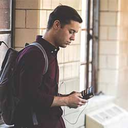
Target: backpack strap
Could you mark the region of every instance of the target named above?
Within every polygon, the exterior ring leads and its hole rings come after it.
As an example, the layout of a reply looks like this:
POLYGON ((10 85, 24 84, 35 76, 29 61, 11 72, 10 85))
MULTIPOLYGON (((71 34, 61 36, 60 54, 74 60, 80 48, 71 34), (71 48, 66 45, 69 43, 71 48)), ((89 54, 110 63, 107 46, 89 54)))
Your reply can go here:
MULTIPOLYGON (((38 47, 41 51, 44 57, 45 61, 45 65, 43 73, 43 75, 47 72, 48 68, 48 58, 45 50, 39 43, 35 42, 34 43, 30 43, 32 44, 25 46, 27 47, 31 45, 38 47)), ((38 125, 37 117, 35 112, 34 112, 32 108, 31 112, 32 110, 32 115, 33 125, 38 125)))
MULTIPOLYGON (((45 50, 39 43, 36 42, 29 44, 37 47, 41 50, 45 60, 45 65, 43 73, 43 75, 47 72, 48 68, 48 59, 47 54, 45 50)), ((28 44, 28 46, 29 46, 29 45, 28 44)))

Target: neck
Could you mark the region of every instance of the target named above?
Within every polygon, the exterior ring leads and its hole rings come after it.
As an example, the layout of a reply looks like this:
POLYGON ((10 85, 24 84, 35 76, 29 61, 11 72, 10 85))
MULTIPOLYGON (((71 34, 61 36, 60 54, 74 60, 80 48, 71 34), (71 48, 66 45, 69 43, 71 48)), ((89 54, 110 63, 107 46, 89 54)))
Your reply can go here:
POLYGON ((56 47, 53 39, 54 39, 54 38, 53 34, 54 36, 53 31, 52 33, 49 29, 49 31, 45 31, 47 32, 45 33, 43 38, 50 43, 56 47))

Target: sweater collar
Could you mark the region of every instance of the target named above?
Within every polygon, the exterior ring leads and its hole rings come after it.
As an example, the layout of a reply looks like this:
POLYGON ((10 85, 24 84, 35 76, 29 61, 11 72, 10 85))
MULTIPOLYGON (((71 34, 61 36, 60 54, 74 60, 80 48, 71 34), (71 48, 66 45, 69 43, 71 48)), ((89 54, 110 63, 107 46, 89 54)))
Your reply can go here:
POLYGON ((59 50, 59 48, 57 48, 53 45, 44 39, 43 38, 41 35, 38 35, 36 38, 36 42, 40 43, 42 46, 52 54, 54 55, 58 55, 57 54, 59 50))

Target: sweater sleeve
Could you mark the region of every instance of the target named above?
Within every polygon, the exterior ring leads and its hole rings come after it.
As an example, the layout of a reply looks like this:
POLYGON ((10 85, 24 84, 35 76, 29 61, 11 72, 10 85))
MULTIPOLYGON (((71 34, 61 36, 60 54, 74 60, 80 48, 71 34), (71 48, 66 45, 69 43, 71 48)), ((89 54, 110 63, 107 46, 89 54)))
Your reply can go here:
POLYGON ((45 91, 40 88, 40 86, 43 86, 43 73, 45 62, 45 60, 43 56, 41 51, 37 48, 33 48, 33 49, 30 48, 25 52, 21 54, 18 61, 19 65, 19 94, 20 98, 24 99, 28 102, 32 103, 35 106, 39 108, 47 108, 51 107, 52 101, 53 103, 54 96, 52 95, 47 94, 45 91))

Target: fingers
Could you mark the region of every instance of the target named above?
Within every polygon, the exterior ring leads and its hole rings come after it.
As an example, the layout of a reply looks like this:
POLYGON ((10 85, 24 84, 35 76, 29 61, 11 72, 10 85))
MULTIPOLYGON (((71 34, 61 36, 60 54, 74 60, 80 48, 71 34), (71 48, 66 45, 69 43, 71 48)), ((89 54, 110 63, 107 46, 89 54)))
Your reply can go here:
POLYGON ((87 101, 84 99, 80 99, 79 105, 81 105, 81 106, 85 104, 87 101))
POLYGON ((78 107, 85 105, 87 101, 84 99, 82 99, 82 97, 81 93, 78 93, 79 100, 78 107))
POLYGON ((81 93, 77 92, 76 92, 72 93, 72 94, 68 96, 68 107, 73 108, 77 108, 85 104, 86 102, 86 100, 84 99, 82 99, 81 93))

